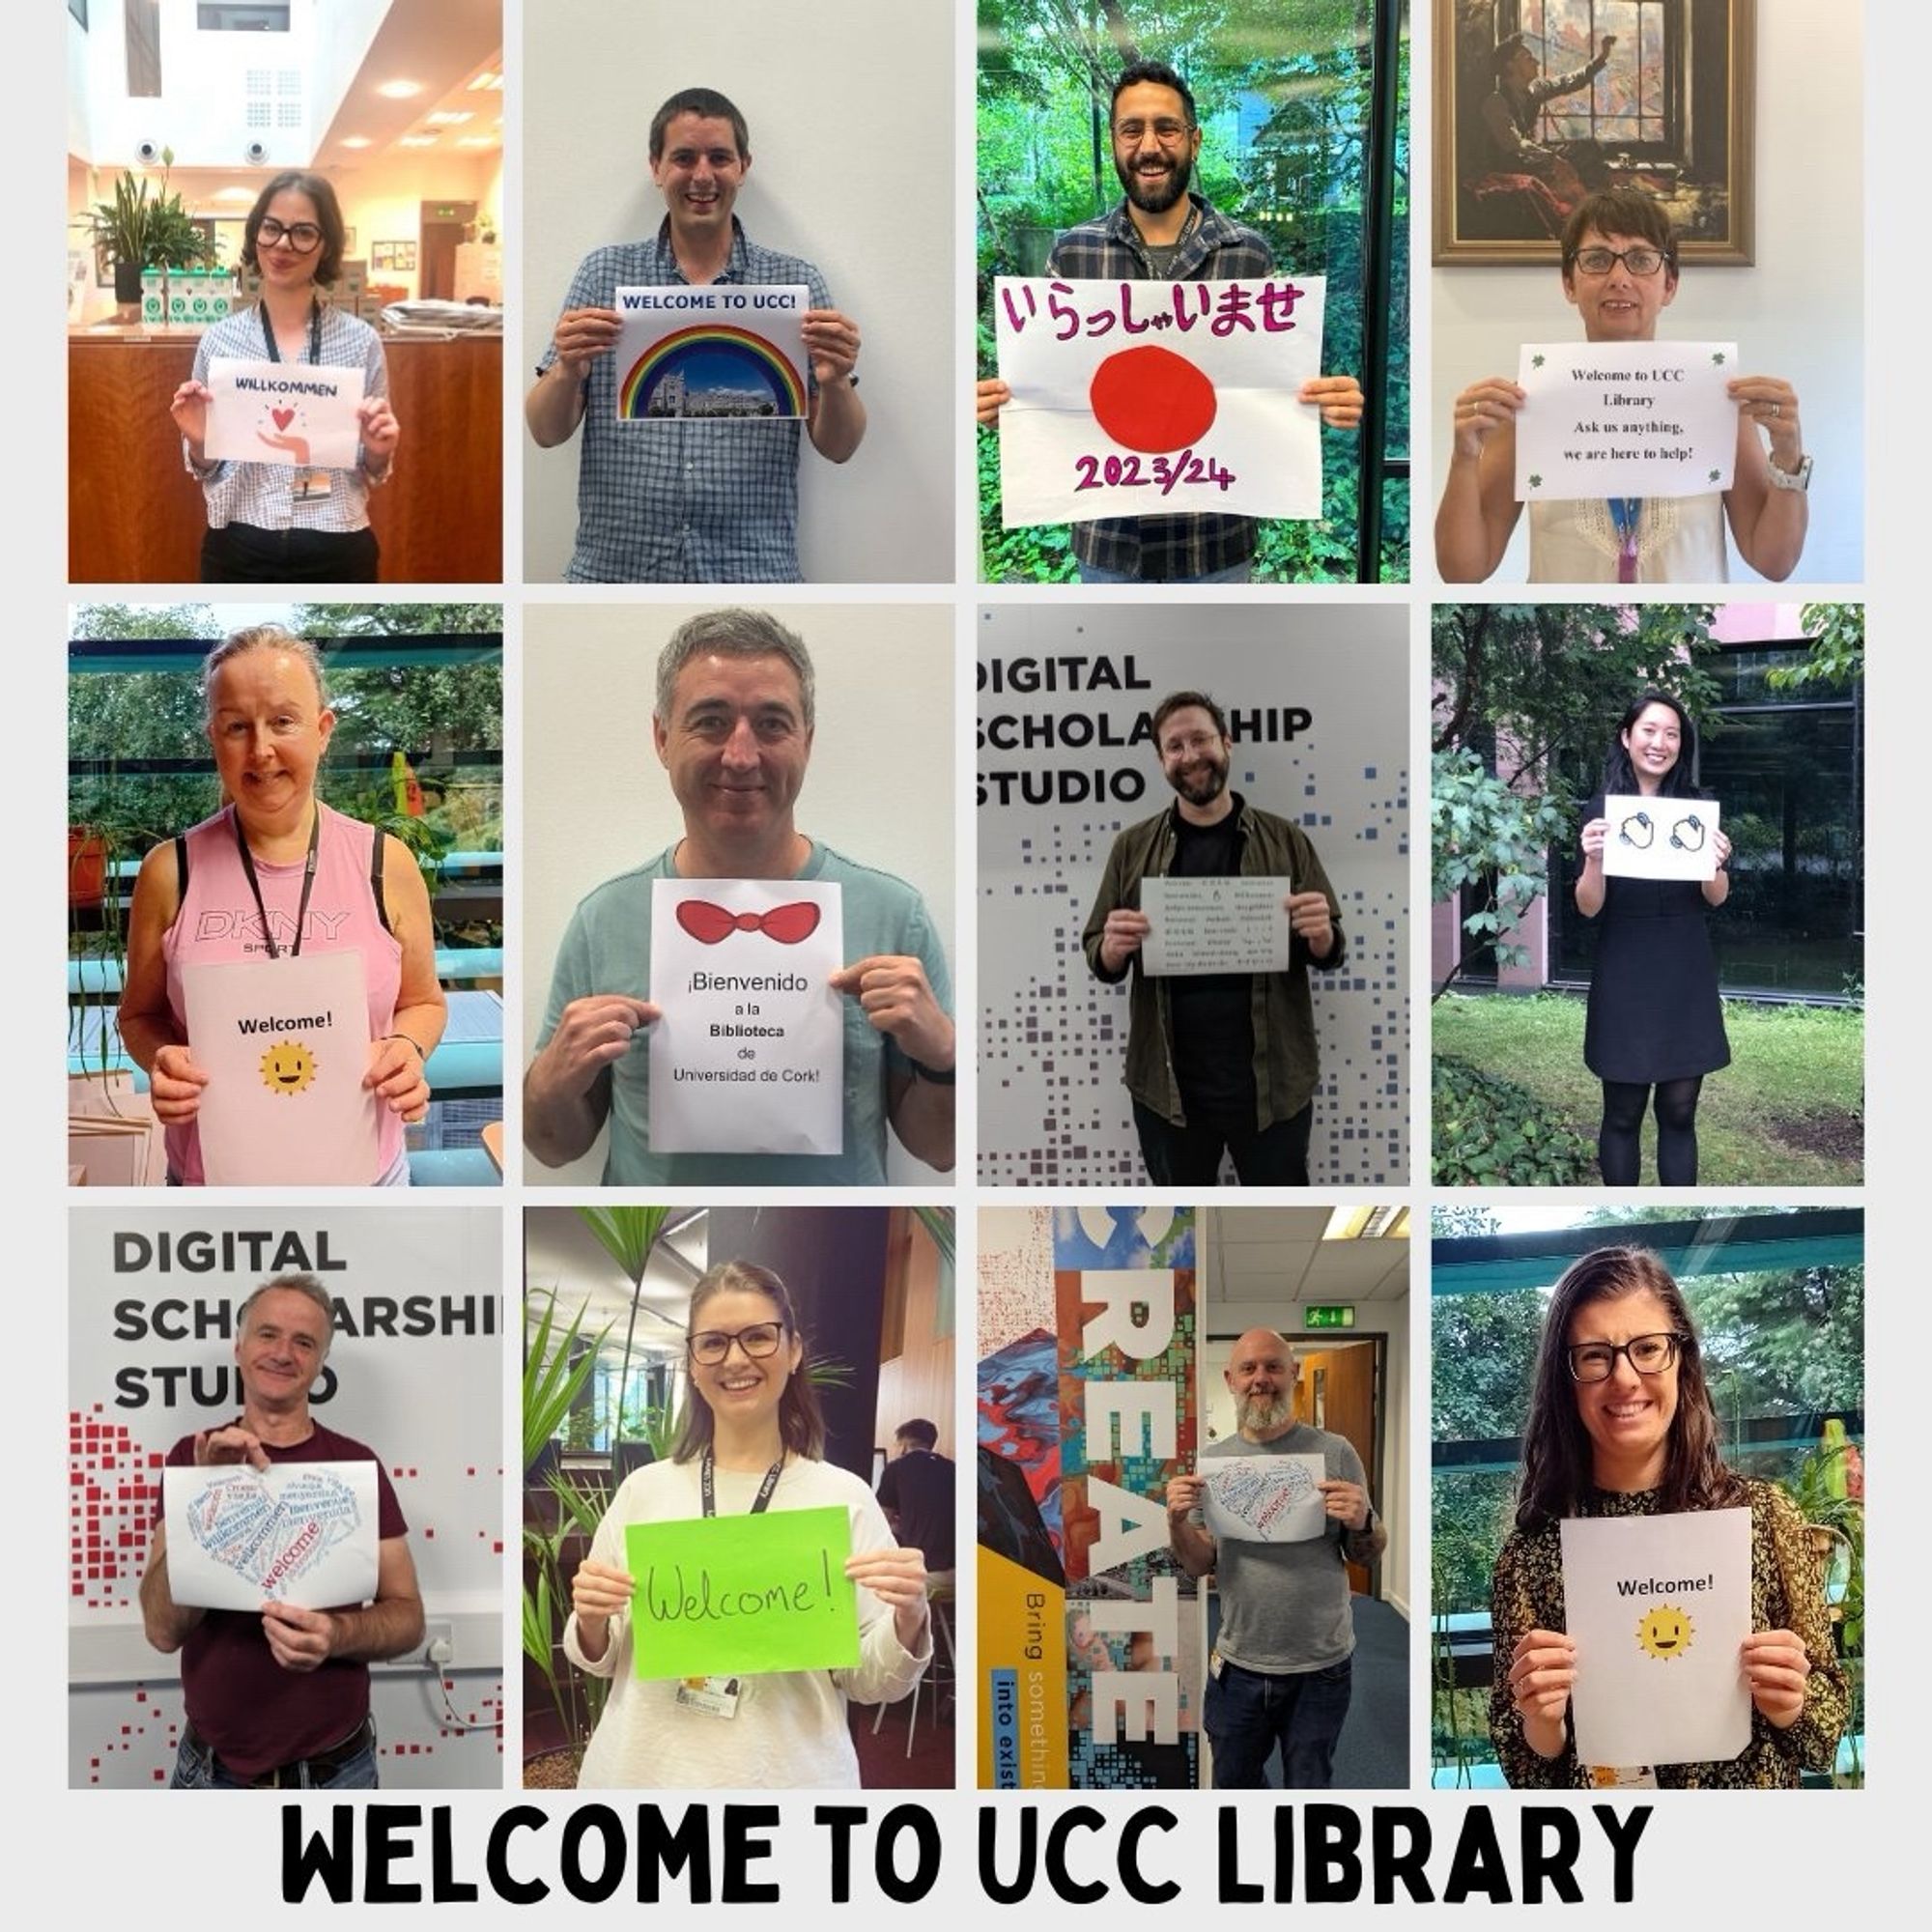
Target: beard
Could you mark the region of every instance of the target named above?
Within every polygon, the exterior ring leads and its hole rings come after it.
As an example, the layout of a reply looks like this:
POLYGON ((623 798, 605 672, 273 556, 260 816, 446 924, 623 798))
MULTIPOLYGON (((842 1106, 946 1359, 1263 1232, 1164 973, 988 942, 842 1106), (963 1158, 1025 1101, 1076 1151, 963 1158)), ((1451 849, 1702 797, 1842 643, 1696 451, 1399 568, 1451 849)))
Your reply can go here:
POLYGON ((1275 1429, 1292 1418, 1292 1398, 1289 1392, 1283 1391, 1272 1394, 1259 1394, 1241 1398, 1236 1405, 1237 1425, 1242 1431, 1258 1433, 1275 1429))
POLYGON ((1187 802, 1198 807, 1209 805, 1225 791, 1229 779, 1229 762, 1225 759, 1208 759, 1199 765, 1168 775, 1171 788, 1187 802))
POLYGON ((1174 207, 1186 192, 1191 179, 1191 159, 1183 155, 1173 162, 1166 172, 1142 175, 1134 166, 1125 166, 1116 157, 1117 174, 1131 206, 1151 213, 1162 213, 1174 207))

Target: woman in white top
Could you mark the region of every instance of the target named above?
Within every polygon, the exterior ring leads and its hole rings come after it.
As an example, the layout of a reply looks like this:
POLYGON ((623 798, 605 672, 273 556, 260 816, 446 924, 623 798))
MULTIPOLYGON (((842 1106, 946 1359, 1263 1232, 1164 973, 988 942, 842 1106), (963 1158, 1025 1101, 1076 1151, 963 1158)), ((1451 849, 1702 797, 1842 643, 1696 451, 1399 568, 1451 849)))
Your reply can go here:
POLYGON ((259 300, 210 327, 198 346, 192 377, 177 390, 171 404, 188 469, 202 484, 209 521, 200 561, 202 582, 359 582, 378 579, 378 550, 367 510, 369 488, 387 480, 402 433, 388 403, 384 349, 374 329, 323 298, 339 274, 348 232, 333 188, 321 175, 290 170, 266 184, 244 224, 242 265, 262 276, 259 300), (291 462, 210 460, 205 448, 211 365, 215 357, 360 370, 363 379, 358 461, 345 469, 311 463, 298 422, 277 413, 274 432, 257 434, 291 462))
POLYGON ((693 1290, 687 1339, 689 1393, 670 1460, 638 1469, 619 1488, 572 1583, 574 1609, 562 1634, 565 1654, 586 1672, 611 1680, 610 1695, 579 1774, 585 1788, 857 1788, 861 1782, 846 1704, 891 1702, 909 1693, 932 1658, 923 1555, 898 1547, 871 1492, 859 1476, 823 1461, 824 1426, 807 1372, 807 1350, 786 1287, 770 1269, 733 1260, 710 1268, 693 1290), (721 1679, 638 1679, 629 1619, 636 1582, 623 1566, 629 1523, 842 1505, 850 1518, 852 1549, 844 1574, 858 1585, 860 1662, 851 1669, 788 1670, 721 1679))
MULTIPOLYGON (((1797 566, 1806 534, 1809 460, 1804 453, 1798 401, 1790 384, 1777 377, 1745 376, 1725 384, 1739 411, 1734 483, 1722 494, 1673 498, 1543 501, 1530 505, 1530 582, 1702 582, 1726 581, 1725 526, 1743 560, 1766 579, 1782 582, 1797 566)), ((1638 190, 1619 189, 1593 194, 1578 204, 1566 224, 1561 243, 1563 287, 1592 343, 1654 341, 1660 316, 1675 298, 1679 277, 1676 239, 1662 205, 1638 190)), ((1515 496, 1516 416, 1525 391, 1506 377, 1488 377, 1464 388, 1455 400, 1453 455, 1435 524, 1437 572, 1448 582, 1487 580, 1499 565, 1522 507, 1515 496)))

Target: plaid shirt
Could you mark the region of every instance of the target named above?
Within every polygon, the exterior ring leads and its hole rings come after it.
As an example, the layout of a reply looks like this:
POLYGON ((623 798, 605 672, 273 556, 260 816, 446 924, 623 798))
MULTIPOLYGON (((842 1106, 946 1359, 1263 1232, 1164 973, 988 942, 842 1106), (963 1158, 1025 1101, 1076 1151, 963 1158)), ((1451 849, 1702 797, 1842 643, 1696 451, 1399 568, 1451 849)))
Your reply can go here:
MULTIPOLYGON (((797 552, 797 477, 802 421, 746 424, 679 421, 623 424, 617 418, 617 357, 609 353, 595 357, 586 376, 576 545, 564 580, 582 582, 796 582, 801 580, 797 552)), ((671 246, 668 216, 652 242, 599 247, 580 265, 563 308, 614 308, 616 287, 685 285, 671 246)), ((808 285, 812 307, 831 307, 829 290, 813 264, 748 242, 734 216, 732 249, 717 284, 808 285)), ((536 369, 540 378, 556 358, 553 341, 536 369)))
MULTIPOLYGON (((358 531, 368 526, 367 493, 376 480, 363 468, 328 470, 331 486, 326 495, 297 497, 295 486, 301 471, 294 466, 224 461, 197 470, 183 439, 184 465, 202 484, 210 528, 220 529, 233 523, 274 531, 296 528, 341 533, 358 531)), ((320 357, 309 356, 310 331, 305 324, 298 362, 363 369, 365 397, 387 394, 385 359, 381 340, 372 327, 324 301, 321 307, 320 357)), ((207 384, 211 361, 216 357, 260 361, 270 359, 260 311, 252 305, 213 324, 200 337, 193 364, 193 380, 207 384)), ((393 474, 393 462, 381 480, 393 474)))
MULTIPOLYGON (((1252 518, 1211 513, 1106 520, 1072 525, 1075 556, 1089 565, 1156 582, 1189 581, 1236 566, 1254 556, 1259 527, 1252 518)), ((1159 279, 1122 202, 1107 215, 1069 229, 1058 239, 1047 263, 1047 274, 1070 280, 1159 279)), ((1199 217, 1177 253, 1167 279, 1225 280, 1267 275, 1273 270, 1272 250, 1264 236, 1220 214, 1202 196, 1189 192, 1190 201, 1199 217)))

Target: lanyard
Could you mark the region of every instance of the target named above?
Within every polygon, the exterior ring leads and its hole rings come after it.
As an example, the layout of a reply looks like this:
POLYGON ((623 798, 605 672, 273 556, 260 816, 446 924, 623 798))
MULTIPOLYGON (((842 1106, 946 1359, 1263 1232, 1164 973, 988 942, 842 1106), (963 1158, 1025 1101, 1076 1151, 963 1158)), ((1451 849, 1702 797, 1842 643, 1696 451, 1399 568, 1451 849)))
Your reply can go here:
POLYGON ((1643 500, 1637 497, 1611 497, 1607 503, 1618 540, 1618 582, 1636 582, 1637 538, 1643 500))
MULTIPOLYGON (((322 317, 319 298, 312 298, 309 327, 309 360, 311 365, 319 365, 321 361, 321 342, 322 317)), ((258 304, 258 312, 269 361, 278 363, 282 360, 265 304, 258 304)))
MULTIPOLYGON (((292 958, 299 956, 308 908, 317 867, 320 821, 320 804, 315 807, 296 923, 295 937, 288 955, 292 958)), ((272 933, 253 858, 237 813, 233 820, 236 838, 242 866, 261 918, 265 942, 271 960, 279 958, 280 951, 272 933)))
MULTIPOLYGON (((700 1467, 702 1513, 708 1519, 716 1516, 713 1451, 707 1447, 701 1459, 700 1467)), ((755 1515, 766 1510, 781 1475, 784 1460, 782 1451, 780 1458, 766 1472, 749 1514, 755 1515)))

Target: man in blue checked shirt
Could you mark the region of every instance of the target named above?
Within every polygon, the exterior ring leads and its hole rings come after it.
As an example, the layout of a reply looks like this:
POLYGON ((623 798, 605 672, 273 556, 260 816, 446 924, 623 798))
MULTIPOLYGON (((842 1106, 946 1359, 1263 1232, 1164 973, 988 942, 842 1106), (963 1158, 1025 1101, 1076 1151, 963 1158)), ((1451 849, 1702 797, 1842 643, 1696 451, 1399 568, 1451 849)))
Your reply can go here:
POLYGON ((620 286, 806 284, 812 296, 802 326, 812 388, 805 429, 819 453, 842 464, 863 440, 867 418, 853 373, 861 343, 856 323, 836 308, 814 265, 749 242, 731 210, 752 161, 745 119, 727 98, 696 87, 673 95, 654 115, 648 143, 652 180, 665 196, 668 214, 654 240, 597 248, 580 266, 525 407, 532 437, 544 448, 563 442, 583 423, 577 536, 567 582, 795 582, 801 579, 797 551, 798 420, 757 426, 677 420, 627 428, 617 421, 614 291, 620 286))
MULTIPOLYGON (((1224 216, 1188 185, 1203 139, 1191 92, 1178 73, 1160 62, 1143 61, 1125 69, 1115 83, 1111 115, 1114 162, 1125 198, 1111 213, 1068 230, 1057 240, 1045 273, 1066 279, 1225 280, 1264 277, 1274 268, 1270 246, 1262 235, 1224 216)), ((1249 580, 1259 532, 1255 520, 1224 513, 1102 520, 1072 525, 1073 545, 1082 582, 1243 582, 1249 580)), ((1303 383, 1297 400, 1319 405, 1324 422, 1335 429, 1353 429, 1363 413, 1363 393, 1353 376, 1328 376, 1303 383)), ((980 424, 994 426, 1010 390, 994 378, 977 384, 976 410, 980 424)))

